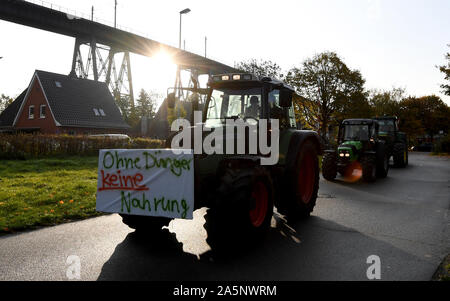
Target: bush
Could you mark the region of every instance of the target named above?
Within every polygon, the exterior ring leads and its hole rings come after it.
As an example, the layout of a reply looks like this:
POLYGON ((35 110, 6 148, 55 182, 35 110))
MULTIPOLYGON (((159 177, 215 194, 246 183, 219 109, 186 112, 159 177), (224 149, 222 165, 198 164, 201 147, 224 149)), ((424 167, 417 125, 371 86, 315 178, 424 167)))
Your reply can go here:
POLYGON ((435 144, 433 150, 434 153, 450 153, 450 136, 448 135, 440 139, 440 141, 435 144))
POLYGON ((17 159, 34 158, 59 155, 80 155, 93 156, 98 155, 99 149, 147 149, 164 148, 164 140, 159 140, 143 138, 136 138, 129 141, 100 137, 77 136, 59 135, 30 135, 20 134, 18 135, 0 135, 0 159, 17 159))

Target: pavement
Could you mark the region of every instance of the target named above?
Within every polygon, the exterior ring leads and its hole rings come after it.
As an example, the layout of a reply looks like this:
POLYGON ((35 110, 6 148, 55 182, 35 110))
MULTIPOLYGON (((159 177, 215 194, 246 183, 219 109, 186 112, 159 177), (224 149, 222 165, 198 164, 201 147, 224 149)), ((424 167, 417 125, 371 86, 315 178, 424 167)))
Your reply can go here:
POLYGON ((321 179, 317 205, 310 219, 289 226, 279 214, 275 213, 268 236, 262 244, 250 249, 243 249, 231 256, 221 257, 212 252, 206 242, 206 232, 203 227, 205 208, 195 211, 193 221, 177 220, 172 221, 166 234, 160 238, 140 238, 133 231, 122 223, 119 215, 110 215, 17 234, 0 236, 0 280, 68 280, 67 271, 74 264, 67 258, 73 254, 79 258, 81 280, 368 280, 368 270, 373 271, 373 261, 367 259, 374 254, 379 260, 380 280, 430 280, 443 259, 450 253, 450 159, 443 157, 432 157, 424 153, 410 153, 410 166, 404 169, 391 168, 388 177, 373 183, 350 183, 340 178, 332 183, 321 179))

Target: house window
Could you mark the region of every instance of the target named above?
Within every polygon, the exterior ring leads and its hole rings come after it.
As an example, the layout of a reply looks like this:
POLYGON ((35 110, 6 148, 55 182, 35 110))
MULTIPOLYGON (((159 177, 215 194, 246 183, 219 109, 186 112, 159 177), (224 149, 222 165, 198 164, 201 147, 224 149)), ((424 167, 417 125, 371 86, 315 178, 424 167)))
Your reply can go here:
POLYGON ((55 81, 55 83, 56 87, 61 88, 62 86, 61 82, 57 81, 55 81))
POLYGON ((103 109, 99 109, 100 115, 102 116, 106 116, 106 115, 103 109))
POLYGON ((34 105, 30 105, 32 106, 29 106, 29 117, 27 118, 31 119, 34 119, 34 105))
POLYGON ((93 109, 95 116, 100 116, 100 115, 99 111, 95 108, 93 109))
POLYGON ((46 118, 46 105, 41 105, 40 108, 40 118, 46 118))

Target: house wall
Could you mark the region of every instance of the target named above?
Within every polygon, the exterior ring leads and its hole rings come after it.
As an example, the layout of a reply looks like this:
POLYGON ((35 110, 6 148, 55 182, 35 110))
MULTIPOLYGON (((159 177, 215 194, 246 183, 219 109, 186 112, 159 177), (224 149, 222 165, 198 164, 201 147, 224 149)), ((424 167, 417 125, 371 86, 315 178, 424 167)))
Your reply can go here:
POLYGON ((29 93, 22 110, 15 126, 18 130, 26 128, 40 128, 40 132, 45 133, 56 133, 57 127, 55 122, 50 111, 50 109, 43 92, 36 78, 32 85, 30 93, 29 93), (46 105, 46 118, 40 118, 40 105, 46 105), (29 107, 34 104, 34 119, 29 119, 29 107))

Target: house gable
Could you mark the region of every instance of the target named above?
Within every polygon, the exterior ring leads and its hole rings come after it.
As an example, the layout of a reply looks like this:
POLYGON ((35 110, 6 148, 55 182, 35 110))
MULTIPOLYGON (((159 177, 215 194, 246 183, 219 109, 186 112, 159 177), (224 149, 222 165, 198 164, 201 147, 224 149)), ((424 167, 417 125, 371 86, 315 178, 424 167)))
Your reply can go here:
POLYGON ((35 74, 32 80, 26 95, 23 101, 20 109, 16 117, 15 121, 14 126, 17 130, 26 129, 38 129, 44 133, 52 133, 56 132, 57 127, 58 123, 54 120, 51 108, 48 102, 44 91, 37 75, 35 74), (46 113, 44 118, 41 118, 40 114, 40 110, 41 106, 46 106, 45 113, 46 113), (29 118, 29 110, 30 106, 34 106, 34 114, 33 118, 29 118))

